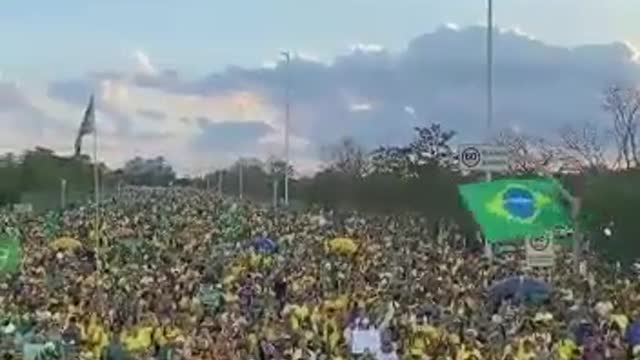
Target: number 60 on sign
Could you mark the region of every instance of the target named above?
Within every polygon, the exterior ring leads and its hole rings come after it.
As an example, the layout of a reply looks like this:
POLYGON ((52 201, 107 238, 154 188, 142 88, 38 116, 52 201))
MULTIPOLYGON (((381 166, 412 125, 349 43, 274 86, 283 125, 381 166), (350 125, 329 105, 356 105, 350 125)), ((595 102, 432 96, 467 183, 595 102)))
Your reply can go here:
POLYGON ((500 172, 507 171, 509 163, 509 155, 507 149, 498 146, 483 144, 467 144, 459 146, 459 166, 462 171, 500 172))

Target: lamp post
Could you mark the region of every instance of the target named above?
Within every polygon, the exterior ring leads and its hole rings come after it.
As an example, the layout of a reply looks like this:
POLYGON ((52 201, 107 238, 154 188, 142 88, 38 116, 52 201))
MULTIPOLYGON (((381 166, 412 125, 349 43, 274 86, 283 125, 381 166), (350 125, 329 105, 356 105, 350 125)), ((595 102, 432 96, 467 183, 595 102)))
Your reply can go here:
POLYGON ((290 132, 290 72, 291 54, 287 50, 280 53, 284 58, 286 62, 285 89, 285 117, 284 142, 285 162, 284 185, 284 205, 289 206, 289 175, 288 171, 290 162, 290 138, 289 140, 290 132))
MULTIPOLYGON (((493 0, 487 0, 487 30, 486 53, 487 62, 486 77, 486 112, 486 131, 487 141, 491 141, 493 122, 493 27, 493 0)), ((493 258, 493 249, 491 244, 485 239, 485 254, 491 261, 493 258)), ((485 180, 489 183, 492 179, 492 175, 490 171, 485 172, 485 180)))
POLYGON ((493 27, 493 0, 488 0, 487 13, 487 74, 486 72, 487 80, 487 120, 487 132, 490 137, 493 125, 493 27))
POLYGON ((60 208, 64 210, 66 206, 66 194, 67 182, 65 178, 61 179, 60 199, 60 208))

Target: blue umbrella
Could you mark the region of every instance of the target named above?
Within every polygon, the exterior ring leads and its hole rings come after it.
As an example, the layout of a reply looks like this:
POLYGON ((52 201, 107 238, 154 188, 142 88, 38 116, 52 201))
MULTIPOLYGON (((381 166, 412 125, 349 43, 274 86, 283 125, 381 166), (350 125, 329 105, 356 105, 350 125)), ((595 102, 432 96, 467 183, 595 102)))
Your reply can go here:
POLYGON ((259 252, 265 254, 271 254, 277 252, 278 248, 278 246, 276 242, 271 239, 267 238, 258 238, 254 243, 254 248, 259 252))
POLYGON ((507 298, 511 298, 517 301, 522 301, 526 303, 536 303, 548 299, 553 289, 547 284, 541 281, 532 278, 521 276, 514 276, 504 279, 489 289, 489 294, 490 298, 495 301, 501 301, 507 298))

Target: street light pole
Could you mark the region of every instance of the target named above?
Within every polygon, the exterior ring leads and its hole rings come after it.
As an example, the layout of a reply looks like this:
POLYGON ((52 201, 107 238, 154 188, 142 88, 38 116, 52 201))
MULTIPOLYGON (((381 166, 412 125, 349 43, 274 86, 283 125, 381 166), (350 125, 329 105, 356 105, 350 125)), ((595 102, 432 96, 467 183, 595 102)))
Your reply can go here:
POLYGON ((238 183, 239 191, 239 197, 241 201, 243 199, 244 191, 244 173, 243 175, 244 169, 244 163, 242 159, 240 159, 239 164, 239 185, 238 183))
POLYGON ((493 27, 494 29, 493 20, 493 0, 488 0, 487 17, 487 110, 487 131, 489 137, 491 134, 493 123, 493 27))
POLYGON ((223 170, 220 170, 218 174, 218 193, 221 197, 223 193, 223 179, 224 173, 223 175, 223 170))
POLYGON ((60 208, 64 210, 66 206, 66 194, 67 182, 65 178, 61 179, 61 183, 60 202, 60 208))
POLYGON ((284 138, 285 146, 285 162, 284 185, 284 205, 288 207, 289 201, 289 175, 288 171, 290 162, 290 141, 289 137, 290 133, 290 72, 291 54, 287 50, 280 53, 285 58, 286 64, 285 89, 285 126, 284 133, 285 139, 284 138))
MULTIPOLYGON (((493 0, 487 0, 487 29, 486 58, 487 56, 486 83, 487 88, 486 91, 487 100, 486 109, 487 112, 486 117, 486 133, 487 141, 491 141, 493 121, 493 27, 493 0)), ((493 249, 491 244, 485 239, 485 253, 489 260, 493 260, 493 249)), ((492 175, 490 171, 487 171, 485 175, 487 183, 492 180, 492 175)))

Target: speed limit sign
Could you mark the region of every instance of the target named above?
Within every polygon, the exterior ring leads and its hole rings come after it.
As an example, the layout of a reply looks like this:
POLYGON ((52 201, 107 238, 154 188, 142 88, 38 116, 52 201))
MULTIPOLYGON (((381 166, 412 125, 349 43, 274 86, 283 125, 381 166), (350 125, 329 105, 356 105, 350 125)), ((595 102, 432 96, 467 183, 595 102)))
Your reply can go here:
POLYGON ((529 244, 532 249, 538 252, 542 252, 546 250, 552 243, 552 235, 544 235, 546 236, 542 236, 535 238, 529 240, 529 244))
POLYGON ((462 150, 460 154, 460 159, 461 165, 467 168, 477 168, 481 161, 481 154, 479 150, 475 147, 470 146, 462 150))
POLYGON ((468 171, 502 172, 508 170, 508 163, 509 156, 508 151, 504 148, 499 146, 482 144, 461 145, 458 152, 459 160, 459 166, 462 171, 468 171))

